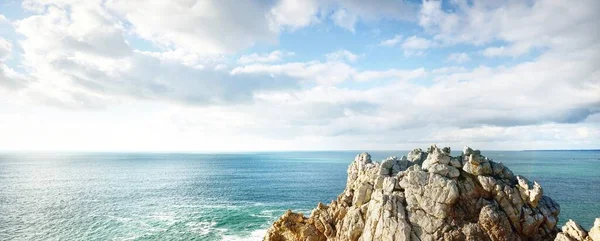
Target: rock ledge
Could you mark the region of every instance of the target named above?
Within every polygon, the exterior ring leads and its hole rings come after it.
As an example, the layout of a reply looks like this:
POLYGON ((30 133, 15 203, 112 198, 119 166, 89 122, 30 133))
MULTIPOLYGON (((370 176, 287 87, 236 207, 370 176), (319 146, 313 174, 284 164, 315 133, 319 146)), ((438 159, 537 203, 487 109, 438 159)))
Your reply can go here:
POLYGON ((524 177, 515 175, 501 163, 495 162, 484 156, 477 150, 465 147, 461 155, 456 157, 450 156, 450 148, 446 147, 441 149, 434 145, 425 152, 417 148, 401 158, 391 157, 380 162, 373 162, 369 153, 358 154, 349 167, 346 188, 337 198, 328 205, 319 203, 308 217, 288 211, 270 227, 264 241, 365 241, 428 240, 521 240, 600 241, 600 219, 597 219, 589 233, 571 220, 560 230, 557 225, 560 206, 549 197, 543 195, 543 189, 538 183, 530 181, 524 177))

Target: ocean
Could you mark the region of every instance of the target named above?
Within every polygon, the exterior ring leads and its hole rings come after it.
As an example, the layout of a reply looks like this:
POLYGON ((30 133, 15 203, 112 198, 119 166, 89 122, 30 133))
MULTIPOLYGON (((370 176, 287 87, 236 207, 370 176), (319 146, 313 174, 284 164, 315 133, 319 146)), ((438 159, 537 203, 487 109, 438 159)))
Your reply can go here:
MULTIPOLYGON (((309 214, 318 202, 329 203, 345 188, 347 166, 360 151, 320 151, 312 152, 225 153, 213 154, 103 153, 0 153, 0 240, 204 240, 208 241, 229 240, 261 240, 267 227, 287 209, 309 214)), ((481 151, 487 156, 508 166, 515 174, 522 175, 541 184, 545 193, 561 205, 560 225, 570 217, 586 228, 590 228, 595 217, 600 217, 600 151, 481 151)), ((409 151, 371 151, 373 160, 380 160, 393 155, 404 156, 409 151)))

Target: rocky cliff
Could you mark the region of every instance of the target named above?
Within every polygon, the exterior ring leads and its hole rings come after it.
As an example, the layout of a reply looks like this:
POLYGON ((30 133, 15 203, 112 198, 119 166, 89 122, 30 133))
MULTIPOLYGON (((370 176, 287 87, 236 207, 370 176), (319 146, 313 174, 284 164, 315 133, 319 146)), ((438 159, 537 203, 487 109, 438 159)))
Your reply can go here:
POLYGON ((368 152, 358 155, 348 168, 347 184, 344 192, 328 205, 319 203, 309 217, 288 211, 268 230, 265 241, 339 241, 454 240, 577 240, 600 241, 600 219, 596 220, 595 225, 589 233, 570 220, 561 230, 557 227, 558 215, 561 207, 549 197, 544 196, 542 187, 537 183, 515 175, 501 163, 493 161, 481 155, 480 151, 465 147, 461 155, 452 158, 449 147, 441 149, 433 145, 425 152, 417 148, 401 158, 391 157, 381 162, 373 162, 368 152))

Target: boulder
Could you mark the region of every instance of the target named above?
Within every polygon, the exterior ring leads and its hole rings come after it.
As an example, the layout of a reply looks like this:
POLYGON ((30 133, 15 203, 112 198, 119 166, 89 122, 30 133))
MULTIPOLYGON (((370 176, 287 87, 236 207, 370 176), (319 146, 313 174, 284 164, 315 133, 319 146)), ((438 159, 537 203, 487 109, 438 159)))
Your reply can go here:
POLYGON ((277 230, 275 231, 269 231, 263 240, 274 241, 300 240, 307 241, 326 241, 327 239, 323 234, 318 231, 314 225, 309 224, 308 218, 304 217, 301 213, 294 213, 289 209, 280 219, 273 224, 270 230, 277 230))
POLYGON ((428 170, 429 167, 434 164, 449 164, 451 159, 451 158, 448 153, 446 153, 441 149, 434 145, 429 148, 429 151, 427 157, 423 163, 422 166, 423 169, 428 170))
POLYGON ((452 178, 456 178, 460 175, 460 171, 456 168, 452 166, 438 163, 433 163, 428 169, 429 172, 434 173, 440 174, 440 175, 452 178))
POLYGON ((467 160, 463 166, 463 170, 467 173, 477 176, 480 175, 492 175, 493 171, 491 164, 488 160, 481 158, 481 156, 474 154, 472 154, 468 156, 467 160))
POLYGON ((537 207, 539 201, 542 196, 543 192, 543 190, 541 186, 536 182, 535 183, 534 181, 533 186, 530 181, 525 178, 521 176, 517 176, 518 186, 519 191, 523 200, 523 201, 529 203, 533 208, 537 207))
POLYGON ((394 156, 395 157, 391 157, 384 160, 379 167, 379 174, 383 176, 391 176, 395 175, 402 170, 404 170, 411 164, 408 160, 406 156, 402 156, 402 158, 398 159, 394 156))
POLYGON ((587 236, 588 236, 587 232, 578 224, 573 221, 574 220, 569 220, 562 228, 562 232, 558 234, 555 240, 556 241, 582 241, 587 240, 587 236))
POLYGON ((477 176, 477 178, 479 182, 483 189, 487 192, 491 192, 495 190, 496 189, 494 189, 497 184, 497 180, 492 177, 488 176, 477 176))
POLYGON ((505 213, 500 210, 495 204, 491 204, 483 207, 480 212, 478 223, 479 225, 485 232, 492 241, 511 240, 520 240, 520 237, 513 232, 512 227, 509 220, 505 213))
POLYGON ((408 161, 409 161, 415 164, 422 165, 422 164, 427 157, 427 153, 423 152, 422 149, 418 148, 417 148, 408 153, 407 156, 408 161))

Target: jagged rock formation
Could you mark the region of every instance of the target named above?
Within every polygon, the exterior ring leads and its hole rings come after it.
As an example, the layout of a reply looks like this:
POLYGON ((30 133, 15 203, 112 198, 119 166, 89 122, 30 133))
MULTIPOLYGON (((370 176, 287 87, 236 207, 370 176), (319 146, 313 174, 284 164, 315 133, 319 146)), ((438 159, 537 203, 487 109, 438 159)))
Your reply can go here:
POLYGON ((579 225, 570 219, 562 228, 562 232, 558 233, 556 237, 555 241, 600 241, 600 218, 596 218, 593 226, 588 233, 586 230, 585 230, 579 225))
POLYGON ((461 156, 450 157, 450 148, 441 149, 433 145, 426 153, 417 148, 401 158, 391 157, 379 163, 372 161, 368 153, 359 154, 349 166, 347 184, 344 192, 328 205, 318 204, 309 217, 287 211, 268 231, 264 241, 319 241, 330 240, 335 241, 458 240, 554 240, 557 236, 566 238, 557 240, 598 240, 594 238, 599 234, 600 221, 589 234, 584 231, 580 232, 571 225, 562 232, 556 227, 560 208, 551 198, 544 196, 542 187, 537 183, 515 175, 501 163, 495 162, 481 155, 480 151, 465 147, 461 156))

